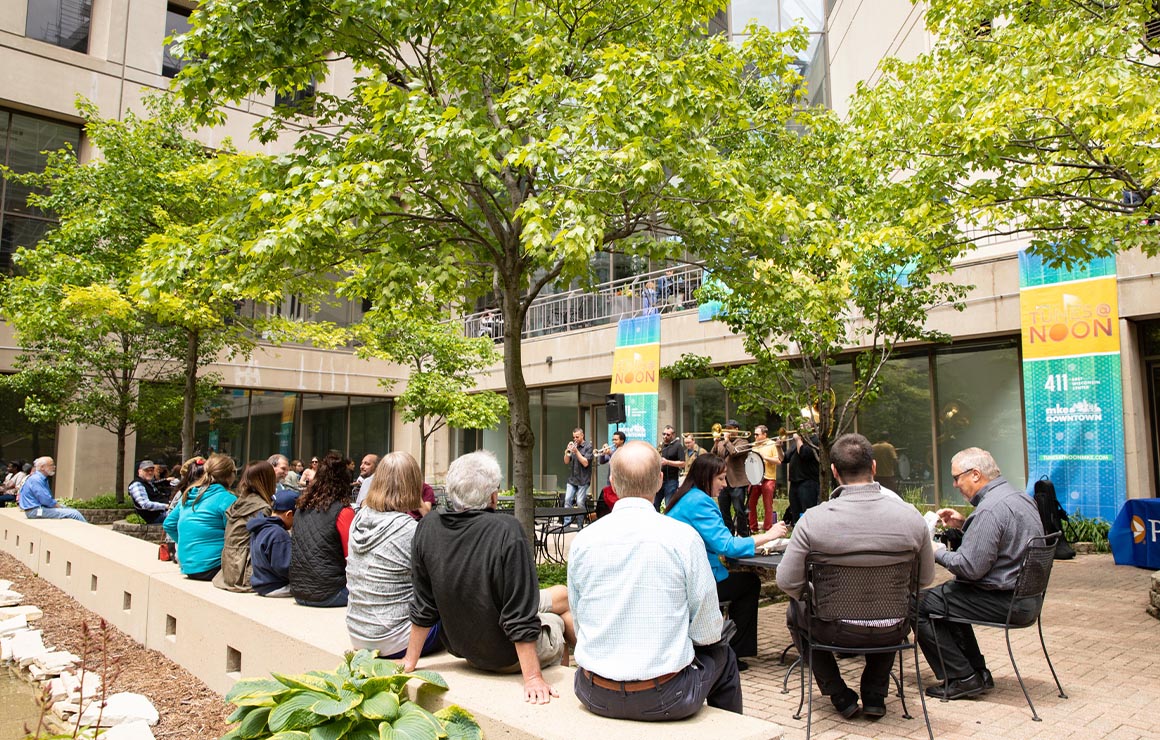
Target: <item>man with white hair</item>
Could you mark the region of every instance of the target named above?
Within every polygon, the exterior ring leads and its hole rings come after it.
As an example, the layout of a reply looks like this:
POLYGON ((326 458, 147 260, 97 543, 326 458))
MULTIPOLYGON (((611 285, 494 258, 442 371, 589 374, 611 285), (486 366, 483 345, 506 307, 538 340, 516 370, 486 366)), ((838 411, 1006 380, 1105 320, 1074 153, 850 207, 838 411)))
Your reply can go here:
MULTIPOLYGON (((931 615, 945 615, 994 622, 1005 622, 1029 539, 1044 534, 1034 499, 1007 483, 990 453, 975 447, 960 451, 950 461, 953 484, 975 509, 968 517, 948 507, 936 512, 944 526, 963 530, 962 542, 953 553, 940 544, 935 547, 935 561, 955 575, 955 579, 923 592, 919 606, 918 639, 927 661, 944 685, 928 687, 927 694, 942 699, 960 699, 978 695, 995 686, 970 625, 930 619, 931 615)), ((1015 604, 1014 617, 1017 624, 1022 614, 1030 620, 1040 606, 1033 600, 1015 604)))
POLYGON ((446 488, 453 511, 435 511, 422 518, 413 538, 411 571, 414 594, 410 607, 411 633, 403 669, 413 671, 430 630, 437 622, 441 624, 440 636, 449 652, 479 669, 499 673, 523 672, 525 701, 543 705, 559 694, 544 680, 540 668, 561 662, 567 645, 575 642, 566 586, 539 589, 533 554, 522 529, 513 516, 494 512, 503 478, 497 460, 491 452, 479 451, 457 458, 447 471, 446 488))
POLYGON ((287 457, 281 454, 275 453, 266 460, 274 469, 276 480, 276 491, 281 490, 286 490, 292 488, 287 483, 287 476, 290 471, 290 463, 287 457))
POLYGON ((661 457, 652 446, 636 440, 621 447, 611 461, 611 478, 619 498, 612 512, 577 534, 572 544, 569 565, 569 590, 577 631, 575 694, 588 709, 599 716, 644 721, 679 720, 696 714, 704 704, 741 714, 743 702, 736 654, 722 636, 723 623, 716 586, 701 536, 691 526, 656 512, 651 501, 662 480, 661 457))
POLYGON ((52 495, 48 483, 48 478, 55 475, 56 465, 52 457, 44 456, 34 460, 34 471, 25 482, 18 495, 18 504, 29 519, 72 519, 83 522, 87 521, 80 512, 72 508, 60 506, 52 495))

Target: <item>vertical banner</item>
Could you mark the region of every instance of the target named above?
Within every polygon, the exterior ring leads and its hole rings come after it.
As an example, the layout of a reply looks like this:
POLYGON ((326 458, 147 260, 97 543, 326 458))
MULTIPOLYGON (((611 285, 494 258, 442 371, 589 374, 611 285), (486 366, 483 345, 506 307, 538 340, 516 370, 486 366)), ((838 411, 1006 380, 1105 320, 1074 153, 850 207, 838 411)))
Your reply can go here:
POLYGON ((279 453, 289 458, 291 457, 291 446, 293 438, 293 430, 297 398, 297 393, 286 392, 282 400, 282 407, 281 422, 279 432, 279 453))
POLYGON ((1019 254, 1025 420, 1027 425, 1028 489, 1044 474, 1054 482, 1058 498, 1068 513, 1079 512, 1084 516, 1113 521, 1126 498, 1125 452, 1117 285, 1115 257, 1096 259, 1071 269, 1047 267, 1039 256, 1024 251, 1019 254))
MULTIPOLYGON (((643 440, 655 445, 659 435, 657 427, 660 360, 660 315, 655 314, 622 319, 618 323, 617 343, 614 352, 611 385, 611 393, 624 393, 626 423, 618 427, 628 440, 643 440)), ((608 437, 617 429, 617 425, 609 424, 608 437)))

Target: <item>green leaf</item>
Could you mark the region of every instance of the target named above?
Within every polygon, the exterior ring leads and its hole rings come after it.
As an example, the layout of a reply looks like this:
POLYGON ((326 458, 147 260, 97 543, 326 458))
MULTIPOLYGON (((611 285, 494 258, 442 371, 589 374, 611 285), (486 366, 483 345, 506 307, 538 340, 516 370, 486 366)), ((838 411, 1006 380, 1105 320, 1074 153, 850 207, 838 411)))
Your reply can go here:
POLYGON ((312 728, 309 733, 310 740, 338 740, 344 736, 354 723, 353 719, 349 717, 339 717, 312 728))
POLYGON ((310 736, 308 733, 297 730, 290 730, 272 734, 267 740, 310 740, 310 736))
POLYGON ((312 711, 326 717, 333 717, 343 714, 361 703, 364 697, 360 693, 344 690, 338 699, 327 698, 319 700, 311 706, 312 711))
POLYGON ((442 722, 447 733, 449 740, 482 740, 483 732, 471 713, 457 705, 450 705, 440 710, 434 714, 435 718, 442 722))
POLYGON ((441 675, 433 671, 419 670, 405 675, 410 679, 416 679, 420 681, 444 690, 449 689, 448 685, 441 675))
POLYGON ((257 738, 267 734, 267 721, 271 712, 271 707, 259 707, 248 713, 236 729, 237 737, 243 740, 247 740, 251 738, 257 738))
POLYGON ((225 697, 226 702, 240 706, 274 706, 275 698, 287 691, 287 687, 278 681, 262 678, 249 678, 240 680, 233 685, 225 697))
POLYGON ((361 713, 365 716, 374 719, 384 719, 389 721, 393 720, 398 716, 400 708, 400 698, 394 691, 384 690, 367 697, 360 706, 361 713))
POLYGON ((286 687, 321 692, 329 695, 336 698, 338 694, 334 689, 330 681, 315 675, 309 674, 286 675, 275 673, 270 674, 279 682, 286 687))
MULTIPOLYGON (((239 721, 245 717, 250 712, 255 708, 249 705, 240 705, 227 718, 227 723, 231 724, 239 721)), ((271 706, 274 704, 271 700, 271 706)))
POLYGON ((272 731, 277 732, 289 729, 306 729, 322 723, 326 719, 313 711, 314 704, 319 701, 329 699, 327 696, 313 692, 303 692, 294 694, 286 698, 275 707, 269 718, 269 726, 272 731))

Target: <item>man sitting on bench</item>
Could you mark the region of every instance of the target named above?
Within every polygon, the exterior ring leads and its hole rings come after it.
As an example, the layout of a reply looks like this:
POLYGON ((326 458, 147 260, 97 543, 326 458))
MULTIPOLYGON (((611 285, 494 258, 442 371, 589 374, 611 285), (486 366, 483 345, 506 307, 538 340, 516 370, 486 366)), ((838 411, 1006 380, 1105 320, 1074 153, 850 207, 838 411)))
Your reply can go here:
POLYGON ((572 543, 569 561, 569 596, 577 633, 575 694, 590 711, 600 716, 647 721, 679 720, 696 714, 704 703, 741 714, 742 696, 736 655, 722 635, 723 621, 718 602, 716 585, 700 535, 689 525, 656 512, 651 502, 662 481, 660 456, 652 446, 638 441, 625 444, 611 460, 611 480, 620 498, 612 512, 579 532, 572 543))

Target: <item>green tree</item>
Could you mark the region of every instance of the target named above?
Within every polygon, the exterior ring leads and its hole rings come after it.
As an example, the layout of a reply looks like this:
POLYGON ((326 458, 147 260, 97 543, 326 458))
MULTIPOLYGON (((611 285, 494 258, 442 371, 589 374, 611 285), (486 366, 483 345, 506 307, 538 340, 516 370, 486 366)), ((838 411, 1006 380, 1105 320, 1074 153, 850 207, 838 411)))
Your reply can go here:
POLYGON ((772 226, 795 206, 774 194, 760 198, 747 186, 744 165, 728 156, 738 140, 768 128, 782 128, 791 116, 799 79, 785 50, 805 43, 801 30, 779 35, 758 31, 742 49, 702 29, 722 4, 719 0, 436 0, 305 0, 301 3, 210 1, 200 4, 180 47, 190 62, 179 79, 180 92, 210 120, 220 119, 217 106, 249 95, 323 88, 338 59, 355 70, 349 94, 315 93, 310 106, 282 107, 261 128, 262 137, 302 131, 292 155, 235 161, 239 190, 248 206, 222 225, 197 258, 216 270, 227 270, 250 295, 283 284, 307 295, 329 291, 382 304, 449 294, 461 296, 461 310, 483 295, 498 307, 505 325, 503 360, 509 402, 517 517, 531 536, 533 433, 520 345, 527 308, 546 287, 589 283, 594 252, 653 253, 719 244, 731 228, 730 204, 747 200, 772 226), (656 234, 679 233, 683 244, 656 239, 656 234), (337 289, 324 276, 339 275, 337 289))
MULTIPOLYGON (((394 306, 386 310, 370 312, 360 330, 364 344, 359 355, 386 358, 408 369, 405 389, 396 399, 405 422, 418 421, 421 442, 420 461, 421 469, 426 469, 427 444, 432 435, 447 425, 460 429, 493 429, 507 411, 507 402, 503 395, 490 391, 471 393, 476 384, 475 376, 495 364, 499 358, 491 339, 464 337, 460 322, 439 322, 436 311, 427 311, 426 318, 418 308, 401 316, 394 306)), ((396 384, 390 378, 379 381, 388 390, 396 384)))
POLYGON ((935 40, 932 50, 913 61, 884 60, 881 77, 860 89, 852 101, 850 117, 888 171, 938 178, 950 186, 947 196, 966 229, 962 239, 968 241, 1000 234, 1023 234, 1050 261, 1068 262, 1136 247, 1154 255, 1160 248, 1155 231, 1142 225, 1160 220, 1160 109, 1155 102, 1160 81, 1160 7, 1152 0, 930 0, 925 21, 935 40))
MULTIPOLYGON (((202 369, 224 349, 240 349, 249 346, 229 296, 215 291, 223 280, 202 275, 196 283, 185 279, 182 266, 166 263, 178 279, 163 293, 147 289, 154 263, 146 246, 161 235, 179 245, 222 207, 231 192, 221 183, 208 178, 206 149, 190 137, 183 114, 165 97, 146 100, 147 117, 129 113, 121 121, 102 119, 94 105, 80 100, 77 107, 86 121, 86 135, 101 156, 82 164, 71 150, 53 153, 42 173, 9 176, 39 190, 30 200, 61 219, 36 248, 19 253, 16 261, 23 274, 7 282, 2 307, 24 348, 54 358, 70 357, 74 366, 50 374, 58 383, 42 390, 68 402, 68 412, 58 405, 61 419, 98 425, 117 434, 123 452, 125 435, 143 421, 132 395, 141 381, 172 389, 177 377, 181 413, 168 408, 167 415, 182 417, 182 455, 192 455, 194 417, 216 376, 202 376, 202 369), (105 382, 106 399, 91 384, 99 379, 105 382)), ((24 366, 31 372, 42 363, 26 352, 24 366)), ((124 478, 119 457, 117 479, 119 492, 124 478)))
POLYGON ((671 377, 719 376, 742 410, 783 415, 788 426, 801 421, 799 410, 812 408, 809 426, 817 430, 823 490, 827 490, 830 446, 837 437, 851 430, 860 404, 876 392, 883 367, 898 344, 910 341, 941 341, 946 335, 926 327, 927 312, 938 305, 956 304, 966 289, 942 278, 959 252, 949 206, 939 197, 938 182, 925 183, 918 177, 898 182, 878 166, 871 152, 860 151, 857 131, 835 119, 831 112, 820 109, 800 112, 795 129, 749 141, 736 154, 748 162, 755 181, 772 191, 790 193, 804 206, 807 217, 774 231, 761 222, 760 210, 745 211, 729 249, 708 254, 706 265, 712 276, 699 291, 701 299, 721 301, 720 320, 742 338, 745 351, 755 361, 732 368, 714 367, 710 358, 689 354, 665 372, 671 377), (837 396, 832 371, 839 359, 853 353, 855 374, 849 395, 837 396))

